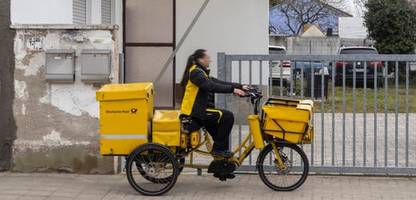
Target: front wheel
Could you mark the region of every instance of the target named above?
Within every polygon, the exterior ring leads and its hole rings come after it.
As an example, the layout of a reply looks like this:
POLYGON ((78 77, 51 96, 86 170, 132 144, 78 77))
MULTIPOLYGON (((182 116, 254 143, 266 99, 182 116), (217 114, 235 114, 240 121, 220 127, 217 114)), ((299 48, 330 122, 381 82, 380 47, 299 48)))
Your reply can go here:
POLYGON ((308 159, 306 155, 302 149, 298 145, 283 142, 274 143, 278 151, 282 161, 282 164, 280 164, 276 157, 276 155, 271 144, 267 146, 261 151, 259 156, 257 160, 257 167, 261 180, 270 188, 276 191, 292 191, 300 187, 305 181, 308 175, 309 171, 309 164, 308 159))

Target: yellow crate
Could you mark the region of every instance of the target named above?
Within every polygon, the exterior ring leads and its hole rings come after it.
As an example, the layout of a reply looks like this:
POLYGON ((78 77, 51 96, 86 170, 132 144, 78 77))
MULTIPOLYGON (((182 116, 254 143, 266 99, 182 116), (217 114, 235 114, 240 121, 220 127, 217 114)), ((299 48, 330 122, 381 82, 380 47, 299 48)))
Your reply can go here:
POLYGON ((176 110, 156 110, 153 118, 152 133, 152 142, 161 144, 167 146, 172 146, 176 147, 180 146, 180 118, 179 120, 180 111, 176 110))
POLYGON ((134 83, 130 84, 111 84, 103 86, 96 94, 96 98, 100 103, 100 149, 102 155, 128 155, 137 147, 147 142, 150 120, 153 116, 153 97, 154 95, 152 83, 134 83))
POLYGON ((302 143, 308 143, 312 142, 313 136, 313 131, 311 123, 311 120, 313 108, 313 101, 284 100, 286 99, 276 99, 267 104, 263 106, 264 117, 264 121, 263 128, 265 133, 286 141, 297 144, 302 143), (286 133, 284 135, 283 129, 286 133))

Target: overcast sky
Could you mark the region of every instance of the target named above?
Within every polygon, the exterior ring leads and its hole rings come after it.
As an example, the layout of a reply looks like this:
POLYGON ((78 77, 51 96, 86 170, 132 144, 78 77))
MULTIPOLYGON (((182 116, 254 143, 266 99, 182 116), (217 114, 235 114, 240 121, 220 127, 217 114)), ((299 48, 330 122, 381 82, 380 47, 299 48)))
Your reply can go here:
POLYGON ((356 6, 353 1, 355 0, 347 0, 347 5, 349 10, 346 12, 348 12, 356 17, 360 17, 359 14, 359 13, 356 6))

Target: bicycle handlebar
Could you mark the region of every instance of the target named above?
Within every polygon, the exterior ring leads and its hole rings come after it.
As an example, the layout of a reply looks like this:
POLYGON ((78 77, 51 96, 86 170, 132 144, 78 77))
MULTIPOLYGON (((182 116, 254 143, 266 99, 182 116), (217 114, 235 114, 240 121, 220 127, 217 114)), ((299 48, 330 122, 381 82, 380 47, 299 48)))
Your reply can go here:
POLYGON ((246 90, 246 95, 245 95, 241 97, 245 97, 250 98, 250 100, 254 107, 254 114, 258 114, 258 108, 260 100, 263 96, 261 91, 256 88, 248 88, 250 89, 246 90))

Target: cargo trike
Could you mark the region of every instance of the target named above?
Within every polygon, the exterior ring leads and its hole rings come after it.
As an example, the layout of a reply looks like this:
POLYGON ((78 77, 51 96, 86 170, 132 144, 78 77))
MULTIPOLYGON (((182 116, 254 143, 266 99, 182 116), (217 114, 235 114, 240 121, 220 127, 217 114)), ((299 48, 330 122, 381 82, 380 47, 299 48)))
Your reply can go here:
POLYGON ((236 170, 255 149, 259 150, 256 166, 259 176, 266 186, 276 191, 291 191, 301 186, 306 180, 309 170, 308 158, 302 149, 302 145, 311 143, 314 135, 311 120, 313 113, 313 102, 309 100, 300 100, 277 98, 270 98, 263 103, 260 110, 262 95, 258 89, 250 89, 247 93, 247 97, 253 106, 253 113, 248 115, 248 126, 249 132, 243 141, 233 150, 234 156, 229 158, 215 157, 211 156, 212 140, 209 134, 205 128, 189 133, 183 127, 190 119, 180 116, 180 112, 175 110, 154 110, 153 105, 154 92, 152 83, 135 83, 131 84, 114 84, 106 85, 97 92, 97 99, 100 103, 100 151, 103 156, 126 156, 125 168, 128 181, 135 190, 144 195, 161 195, 169 191, 175 184, 179 175, 185 167, 200 169, 204 168, 208 169, 208 173, 215 173, 216 177, 223 181, 227 179, 226 175, 236 170), (204 165, 193 163, 197 155, 206 156, 211 160, 210 164, 204 165))

